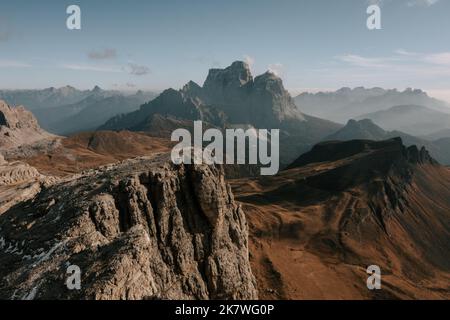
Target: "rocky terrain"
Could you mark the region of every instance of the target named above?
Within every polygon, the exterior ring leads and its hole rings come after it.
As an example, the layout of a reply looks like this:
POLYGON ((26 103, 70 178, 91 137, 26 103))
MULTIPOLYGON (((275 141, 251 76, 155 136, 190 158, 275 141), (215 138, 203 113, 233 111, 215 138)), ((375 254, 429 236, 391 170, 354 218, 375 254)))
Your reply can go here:
POLYGON ((250 248, 252 268, 256 277, 261 298, 276 299, 450 299, 450 267, 448 256, 450 249, 450 170, 436 163, 425 150, 413 146, 405 148, 399 138, 378 142, 363 140, 323 143, 316 146, 277 176, 232 180, 233 191, 245 210, 250 227, 250 248), (366 286, 366 268, 371 265, 379 265, 382 273, 382 290, 369 291, 366 286))
POLYGON ((207 166, 173 166, 167 155, 156 155, 151 157, 128 160, 60 180, 41 188, 29 199, 15 205, 0 215, 0 298, 5 299, 254 299, 258 297, 255 280, 250 267, 248 253, 248 228, 244 213, 234 199, 229 186, 225 183, 223 173, 220 168, 207 166), (78 265, 82 271, 81 290, 68 290, 65 284, 66 270, 69 265, 78 265))
POLYGON ((24 201, 33 197, 36 193, 40 191, 42 185, 46 185, 55 179, 40 174, 37 169, 23 162, 18 161, 8 162, 0 155, 0 214, 7 210, 12 206, 20 202, 24 201))
POLYGON ((0 152, 5 158, 22 157, 26 157, 38 153, 43 153, 54 148, 58 145, 60 138, 47 132, 41 128, 32 113, 21 106, 15 107, 8 106, 5 102, 0 100, 0 152))

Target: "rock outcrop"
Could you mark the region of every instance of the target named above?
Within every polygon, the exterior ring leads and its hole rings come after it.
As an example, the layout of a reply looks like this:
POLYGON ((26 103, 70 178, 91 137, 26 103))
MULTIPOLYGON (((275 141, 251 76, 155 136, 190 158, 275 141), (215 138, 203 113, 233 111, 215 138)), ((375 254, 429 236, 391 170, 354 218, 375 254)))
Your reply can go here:
POLYGON ((47 184, 55 178, 42 176, 35 168, 23 162, 17 161, 7 162, 0 153, 0 215, 11 207, 20 202, 25 201, 33 197, 41 190, 41 186, 47 184))
POLYGON ((36 119, 32 114, 22 106, 16 107, 11 107, 4 102, 0 100, 0 150, 6 158, 25 157, 30 155, 38 151, 41 152, 53 147, 58 144, 59 138, 41 129, 36 119))
POLYGON ((150 158, 139 158, 89 171, 44 188, 32 199, 16 205, 0 216, 0 298, 6 299, 257 299, 256 283, 250 268, 247 239, 248 229, 244 213, 234 200, 229 186, 225 182, 221 167, 205 166, 174 166, 165 154, 150 158), (75 265, 81 269, 81 290, 69 290, 65 283, 67 267, 75 265))

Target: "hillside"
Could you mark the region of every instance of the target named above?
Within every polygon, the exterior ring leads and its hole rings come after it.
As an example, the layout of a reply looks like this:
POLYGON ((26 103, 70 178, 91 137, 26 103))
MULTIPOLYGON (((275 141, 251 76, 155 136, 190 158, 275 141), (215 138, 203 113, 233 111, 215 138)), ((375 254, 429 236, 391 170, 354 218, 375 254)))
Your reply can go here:
POLYGON ((289 299, 449 299, 450 264, 448 260, 450 228, 450 170, 437 164, 428 154, 425 149, 419 150, 415 147, 404 148, 400 139, 378 142, 360 140, 345 142, 330 142, 316 146, 308 153, 299 158, 292 167, 276 176, 251 179, 238 179, 231 182, 234 193, 243 206, 249 221, 251 262, 262 298, 289 299), (382 290, 369 291, 366 287, 366 268, 370 265, 379 265, 382 271, 382 290))

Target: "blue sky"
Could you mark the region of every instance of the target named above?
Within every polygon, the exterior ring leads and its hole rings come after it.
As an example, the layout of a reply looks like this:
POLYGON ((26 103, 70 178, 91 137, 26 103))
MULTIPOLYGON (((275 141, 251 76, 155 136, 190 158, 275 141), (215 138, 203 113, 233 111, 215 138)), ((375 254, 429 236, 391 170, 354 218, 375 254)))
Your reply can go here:
POLYGON ((132 0, 94 0, 84 1, 46 0, 34 1, 17 0, 0 3, 0 88, 42 88, 52 86, 59 87, 67 84, 80 88, 91 88, 97 84, 106 89, 120 89, 125 90, 178 88, 191 79, 202 84, 210 67, 225 67, 235 60, 248 60, 255 75, 270 69, 283 77, 286 88, 294 94, 303 91, 331 90, 346 86, 377 86, 403 89, 407 87, 422 88, 434 96, 450 101, 450 0, 267 0, 174 0, 154 1, 132 0), (369 31, 366 27, 366 8, 373 2, 380 4, 382 11, 382 30, 369 31), (80 5, 82 14, 82 30, 71 30, 66 29, 66 7, 72 4, 80 5))

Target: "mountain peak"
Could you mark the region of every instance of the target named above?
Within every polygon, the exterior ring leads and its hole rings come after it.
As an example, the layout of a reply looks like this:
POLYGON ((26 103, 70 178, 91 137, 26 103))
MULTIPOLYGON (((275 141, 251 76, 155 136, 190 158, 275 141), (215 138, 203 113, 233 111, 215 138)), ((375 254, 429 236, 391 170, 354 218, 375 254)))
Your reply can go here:
POLYGON ((206 89, 218 87, 240 87, 253 80, 253 78, 248 64, 242 61, 235 61, 228 67, 224 69, 210 69, 206 80, 203 87, 206 89))
POLYGON ((381 140, 386 138, 387 132, 369 119, 365 119, 359 120, 350 119, 345 126, 332 135, 328 136, 325 140, 341 140, 339 141, 348 140, 358 139, 377 140, 381 140))

